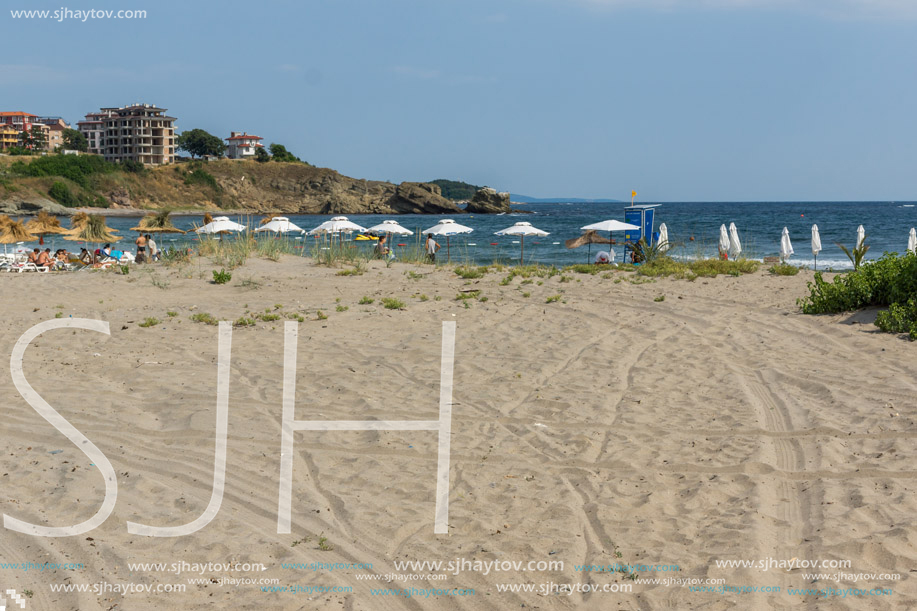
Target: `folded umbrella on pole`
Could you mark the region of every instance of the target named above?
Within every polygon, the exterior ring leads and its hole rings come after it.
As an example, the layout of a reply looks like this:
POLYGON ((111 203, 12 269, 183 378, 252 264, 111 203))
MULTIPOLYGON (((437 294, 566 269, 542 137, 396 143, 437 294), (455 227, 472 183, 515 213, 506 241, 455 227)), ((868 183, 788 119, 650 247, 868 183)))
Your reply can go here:
POLYGON ((725 224, 721 224, 719 232, 718 249, 721 258, 724 258, 728 256, 728 254, 730 243, 728 234, 727 229, 725 224))
POLYGON ((782 232, 780 246, 780 258, 784 263, 794 252, 791 242, 789 232, 787 227, 784 227, 782 232))
POLYGON ((911 227, 909 234, 908 244, 907 249, 911 254, 917 254, 917 229, 911 227))
POLYGON ((731 222, 729 228, 729 251, 733 259, 737 259, 742 251, 741 242, 740 242, 736 226, 734 222, 731 222))
POLYGON ((817 225, 813 223, 811 231, 811 248, 813 255, 815 263, 814 267, 817 271, 817 257, 822 249, 819 230, 817 225))

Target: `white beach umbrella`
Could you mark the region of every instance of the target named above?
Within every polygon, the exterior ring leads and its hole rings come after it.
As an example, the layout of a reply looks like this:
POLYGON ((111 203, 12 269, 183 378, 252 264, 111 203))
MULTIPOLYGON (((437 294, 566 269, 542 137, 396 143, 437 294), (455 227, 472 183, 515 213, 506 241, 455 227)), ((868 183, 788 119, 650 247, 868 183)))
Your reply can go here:
POLYGON ((659 240, 658 238, 659 251, 665 253, 670 247, 668 236, 668 231, 666 223, 661 223, 659 229, 659 240))
POLYGON ((201 234, 219 234, 231 232, 240 232, 245 230, 246 226, 232 221, 227 217, 221 216, 213 219, 213 221, 195 230, 196 233, 201 234))
POLYGON ((502 236, 508 235, 520 237, 521 250, 520 255, 520 265, 523 261, 524 251, 524 236, 547 236, 549 233, 534 227, 529 222, 517 222, 512 226, 501 231, 495 232, 495 235, 502 236))
POLYGON ((395 220, 384 220, 382 223, 369 228, 365 232, 378 235, 388 234, 405 235, 413 235, 412 231, 407 229, 402 226, 395 220))
POLYGON ((911 227, 909 235, 907 250, 912 253, 917 254, 917 229, 911 227))
POLYGON ((789 232, 787 227, 784 227, 782 232, 780 246, 780 256, 782 261, 786 261, 794 252, 791 242, 789 232))
POLYGON ((590 230, 607 231, 638 230, 641 228, 635 225, 626 223, 611 219, 581 227, 582 230, 586 231, 590 230))
POLYGON ((321 234, 337 234, 357 231, 362 232, 366 231, 365 228, 350 221, 344 216, 338 216, 322 223, 320 225, 308 232, 310 235, 321 234))
POLYGON ((618 221, 613 219, 606 220, 581 227, 582 231, 588 231, 592 230, 599 231, 609 231, 609 239, 613 245, 613 242, 611 232, 616 231, 640 230, 640 226, 635 225, 618 221))
POLYGON ((731 222, 729 228, 729 251, 733 259, 737 259, 739 255, 742 251, 741 242, 740 242, 736 226, 734 222, 731 222))
POLYGON ((857 230, 856 249, 860 249, 862 246, 865 239, 865 230, 863 226, 864 225, 860 225, 857 230))
POLYGON ((451 260, 449 239, 453 235, 467 233, 471 233, 474 229, 457 223, 451 219, 443 219, 437 224, 430 228, 421 232, 426 235, 441 235, 447 237, 447 260, 451 260))
POLYGON ((815 262, 815 268, 817 271, 817 256, 822 249, 819 230, 816 224, 813 224, 811 231, 811 248, 812 252, 815 262))
POLYGON ((719 231, 718 250, 721 256, 721 257, 727 254, 729 249, 730 243, 728 234, 727 229, 725 224, 721 224, 719 231))
POLYGON ((257 232, 271 231, 277 233, 303 232, 304 230, 290 221, 285 217, 275 217, 254 231, 257 232))

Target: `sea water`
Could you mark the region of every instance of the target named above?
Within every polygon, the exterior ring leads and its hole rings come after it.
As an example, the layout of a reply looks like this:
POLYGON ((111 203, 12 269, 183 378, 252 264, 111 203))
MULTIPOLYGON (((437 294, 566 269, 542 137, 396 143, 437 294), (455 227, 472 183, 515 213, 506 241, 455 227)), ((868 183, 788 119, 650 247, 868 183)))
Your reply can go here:
MULTIPOLYGON (((866 259, 876 259, 886 251, 905 253, 909 229, 917 225, 917 207, 911 202, 666 202, 656 208, 656 231, 661 223, 666 223, 674 256, 688 258, 716 256, 720 224, 736 223, 745 257, 758 259, 778 255, 782 228, 788 227, 795 253, 790 259, 790 263, 812 267, 815 262, 811 249, 811 225, 818 224, 823 248, 817 259, 818 269, 846 269, 852 267, 850 261, 836 243, 851 249, 855 246, 857 226, 864 225, 869 249, 866 259)), ((525 262, 561 265, 591 261, 597 251, 609 248, 605 245, 586 246, 573 250, 565 249, 564 241, 580 235, 582 226, 608 219, 624 220, 625 203, 523 203, 513 208, 528 211, 494 215, 481 214, 423 215, 348 215, 349 220, 368 228, 390 217, 416 233, 433 226, 443 218, 450 218, 473 229, 473 233, 453 236, 448 240, 451 261, 484 264, 496 261, 510 263, 519 261, 520 238, 496 236, 496 232, 522 220, 551 234, 546 237, 526 237, 525 242, 525 262)), ((335 215, 286 215, 294 223, 308 231, 335 215)), ((192 245, 197 236, 168 234, 155 237, 160 247, 192 245)), ((108 224, 125 236, 133 236, 129 229, 137 224, 137 218, 109 217, 108 224)), ((173 216, 173 222, 179 228, 189 230, 202 224, 201 216, 173 216)), ((230 216, 232 220, 257 227, 262 215, 230 216)), ((397 256, 398 244, 413 244, 413 237, 395 237, 391 240, 397 256)), ((442 248, 438 259, 446 259, 446 238, 436 237, 442 248)), ((314 238, 304 237, 305 253, 310 253, 314 238)), ((355 242, 359 248, 371 249, 370 242, 355 242)), ((617 244, 615 248, 620 262, 624 249, 617 244)), ((623 232, 612 237, 623 242, 623 232)), ((72 247, 74 242, 63 242, 62 246, 72 247)))

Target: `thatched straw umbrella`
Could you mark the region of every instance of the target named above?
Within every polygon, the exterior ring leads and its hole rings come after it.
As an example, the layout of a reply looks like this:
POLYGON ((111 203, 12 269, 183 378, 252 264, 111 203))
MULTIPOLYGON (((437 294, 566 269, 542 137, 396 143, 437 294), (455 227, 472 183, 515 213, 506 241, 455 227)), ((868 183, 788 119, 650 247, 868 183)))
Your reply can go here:
MULTIPOLYGON (((72 241, 88 242, 93 244, 115 242, 122 238, 113 233, 111 228, 106 225, 105 218, 100 215, 87 215, 85 222, 82 226, 72 230, 65 235, 64 239, 72 241)), ((72 219, 71 225, 74 224, 72 219)))
POLYGON ((36 217, 25 224, 25 228, 31 233, 39 236, 39 244, 44 245, 44 236, 51 234, 66 234, 67 230, 62 227, 58 218, 42 210, 36 217))
POLYGON ((7 217, 7 221, 3 221, 2 227, 0 225, 0 244, 4 244, 4 253, 6 252, 5 245, 34 240, 35 236, 26 229, 21 221, 14 221, 7 217))
POLYGON ((132 231, 155 233, 187 233, 179 229, 173 225, 170 216, 170 211, 161 211, 161 212, 149 215, 143 217, 138 225, 130 229, 132 231))
POLYGON ((210 214, 210 213, 205 212, 204 216, 203 217, 203 225, 206 225, 212 223, 214 219, 213 218, 210 214))
POLYGON ((589 246, 587 257, 587 261, 591 261, 591 244, 612 244, 611 239, 600 236, 596 230, 588 230, 580 236, 576 238, 566 240, 565 245, 567 249, 575 249, 588 244, 589 246))
POLYGON ((265 217, 260 221, 259 225, 263 226, 264 225, 268 223, 279 215, 273 214, 269 214, 269 215, 265 217))
POLYGON ((81 211, 76 213, 71 216, 70 221, 70 226, 69 233, 76 233, 84 227, 88 221, 89 215, 86 213, 81 211))
POLYGON ((0 215, 0 230, 9 225, 12 221, 12 220, 9 216, 5 215, 0 215))

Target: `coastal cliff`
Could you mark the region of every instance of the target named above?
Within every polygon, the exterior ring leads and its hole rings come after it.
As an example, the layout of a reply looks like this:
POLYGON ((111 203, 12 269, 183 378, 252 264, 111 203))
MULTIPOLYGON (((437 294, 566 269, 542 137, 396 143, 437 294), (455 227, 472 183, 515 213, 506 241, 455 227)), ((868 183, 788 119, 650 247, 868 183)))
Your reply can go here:
POLYGON ((92 206, 122 209, 171 209, 232 210, 256 213, 272 212, 294 214, 455 214, 463 212, 454 202, 443 197, 439 186, 434 184, 406 182, 400 184, 347 177, 333 170, 300 163, 237 161, 224 160, 182 163, 135 172, 110 169, 72 178, 66 175, 24 175, 21 165, 17 170, 8 157, 0 162, 0 211, 13 214, 31 214, 42 208, 59 215, 63 210, 48 193, 65 191, 67 208, 92 206))

